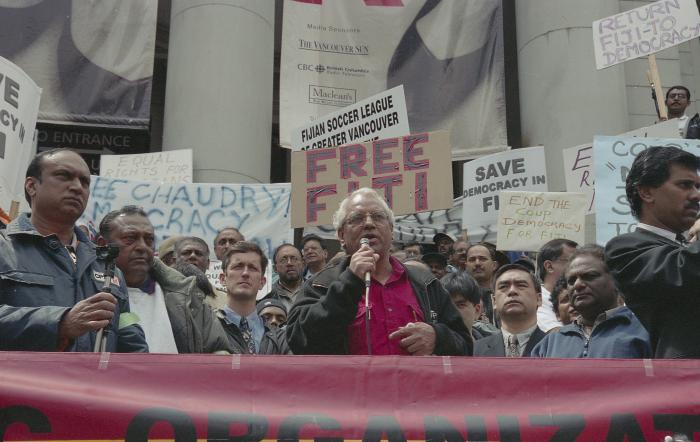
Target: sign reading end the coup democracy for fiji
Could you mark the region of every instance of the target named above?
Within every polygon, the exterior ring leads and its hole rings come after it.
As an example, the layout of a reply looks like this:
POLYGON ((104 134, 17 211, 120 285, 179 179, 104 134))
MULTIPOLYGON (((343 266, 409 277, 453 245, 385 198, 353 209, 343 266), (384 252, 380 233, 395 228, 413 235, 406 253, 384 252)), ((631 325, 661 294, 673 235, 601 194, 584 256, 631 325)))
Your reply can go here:
POLYGON ((693 39, 700 36, 700 14, 695 0, 661 0, 599 20, 593 22, 592 27, 593 39, 597 69, 601 69, 621 63, 626 61, 655 53, 693 39))
POLYGON ((549 240, 560 238, 572 240, 581 244, 585 242, 585 218, 588 196, 583 193, 557 192, 514 192, 506 191, 499 194, 500 206, 498 221, 497 246, 498 250, 537 251, 549 240))
POLYGON ((292 131, 292 146, 293 151, 327 148, 353 143, 361 143, 367 141, 408 135, 410 133, 403 86, 400 85, 343 108, 339 111, 328 114, 292 131))
POLYGON ((451 153, 448 132, 432 132, 379 140, 362 144, 351 144, 334 148, 310 150, 292 153, 292 227, 302 227, 332 223, 333 216, 344 196, 361 187, 373 188, 383 195, 395 214, 399 215, 452 207, 452 195, 451 153))
POLYGON ((637 155, 651 146, 674 146, 700 156, 700 140, 649 138, 631 138, 623 136, 595 136, 594 141, 594 161, 595 181, 596 241, 600 244, 604 244, 617 235, 636 231, 637 220, 632 216, 625 189, 626 180, 633 162, 637 155))
POLYGON ((178 184, 149 181, 137 181, 96 176, 92 176, 89 201, 86 209, 78 223, 94 230, 106 214, 127 205, 135 205, 143 208, 154 227, 158 241, 174 235, 198 236, 211 245, 218 231, 225 227, 236 227, 249 240, 258 244, 269 258, 277 246, 294 239, 289 221, 290 199, 290 187, 289 183, 271 184, 178 184))
POLYGON ((548 191, 544 146, 532 147, 512 150, 483 157, 464 164, 463 209, 462 228, 466 229, 470 238, 481 238, 486 241, 495 241, 499 206, 499 192, 514 190, 541 191, 548 191))

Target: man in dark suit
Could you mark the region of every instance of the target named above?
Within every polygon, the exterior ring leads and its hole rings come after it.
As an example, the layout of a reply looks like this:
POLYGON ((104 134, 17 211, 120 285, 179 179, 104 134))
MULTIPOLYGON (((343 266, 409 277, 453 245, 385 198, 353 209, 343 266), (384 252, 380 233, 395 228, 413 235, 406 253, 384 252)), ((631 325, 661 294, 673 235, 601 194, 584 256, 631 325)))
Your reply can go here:
POLYGON ((697 173, 700 163, 698 157, 675 147, 651 147, 638 155, 629 172, 626 182, 626 194, 632 213, 639 221, 635 232, 617 236, 606 244, 606 262, 625 295, 626 302, 649 332, 655 357, 660 358, 700 358, 700 322, 697 317, 700 307, 700 242, 695 242, 688 246, 683 235, 696 221, 700 202, 700 178, 697 173))
POLYGON ((494 276, 493 293, 493 305, 501 320, 501 331, 479 340, 475 344, 474 356, 483 356, 512 357, 529 356, 532 349, 546 334, 537 327, 537 310, 541 303, 541 289, 539 281, 526 267, 518 264, 509 264, 499 268, 494 276))

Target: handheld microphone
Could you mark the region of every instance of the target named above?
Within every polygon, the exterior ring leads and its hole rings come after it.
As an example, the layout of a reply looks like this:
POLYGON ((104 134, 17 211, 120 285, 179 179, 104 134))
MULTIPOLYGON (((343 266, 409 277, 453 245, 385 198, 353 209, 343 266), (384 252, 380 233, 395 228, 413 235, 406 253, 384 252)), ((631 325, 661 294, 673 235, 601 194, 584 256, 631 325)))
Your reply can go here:
MULTIPOLYGON (((97 259, 104 261, 105 269, 103 275, 104 276, 102 291, 108 293, 112 292, 111 282, 114 275, 115 275, 116 259, 119 255, 120 251, 118 245, 111 243, 105 246, 101 246, 96 248, 97 259)), ((94 347, 92 351, 101 353, 106 351, 107 343, 107 334, 109 331, 109 324, 108 326, 97 331, 94 347)))
MULTIPOLYGON (((365 274, 365 279, 364 277, 366 287, 369 287, 371 282, 371 274, 368 270, 365 274)), ((365 246, 365 245, 369 246, 369 239, 365 237, 361 238, 360 243, 361 246, 365 246)))

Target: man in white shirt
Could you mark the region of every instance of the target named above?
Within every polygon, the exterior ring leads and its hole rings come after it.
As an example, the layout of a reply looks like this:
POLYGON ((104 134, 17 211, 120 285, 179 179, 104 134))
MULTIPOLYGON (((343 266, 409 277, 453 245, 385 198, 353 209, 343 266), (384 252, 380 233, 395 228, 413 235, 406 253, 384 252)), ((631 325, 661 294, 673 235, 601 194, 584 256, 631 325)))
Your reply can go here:
POLYGON ((153 227, 144 211, 137 206, 125 206, 106 215, 100 223, 100 237, 97 243, 104 245, 111 243, 120 247, 119 255, 116 260, 116 264, 123 273, 127 284, 132 312, 144 330, 147 342, 152 353, 207 353, 222 352, 231 353, 232 349, 222 327, 215 319, 212 311, 203 301, 205 296, 198 288, 194 277, 185 278, 182 274, 162 263, 159 259, 154 257, 155 236, 153 227))
POLYGON ((542 284, 542 304, 537 311, 537 321, 539 328, 546 332, 553 328, 562 326, 561 322, 557 320, 556 316, 553 310, 551 299, 551 293, 557 280, 562 276, 568 262, 569 258, 577 246, 576 242, 565 239, 555 239, 548 242, 541 247, 537 255, 537 275, 542 284))
POLYGON ((689 89, 684 86, 678 85, 668 89, 665 102, 668 112, 668 119, 678 119, 679 138, 691 138, 696 139, 700 137, 700 116, 697 114, 691 118, 686 115, 685 112, 689 105, 691 96, 689 89))

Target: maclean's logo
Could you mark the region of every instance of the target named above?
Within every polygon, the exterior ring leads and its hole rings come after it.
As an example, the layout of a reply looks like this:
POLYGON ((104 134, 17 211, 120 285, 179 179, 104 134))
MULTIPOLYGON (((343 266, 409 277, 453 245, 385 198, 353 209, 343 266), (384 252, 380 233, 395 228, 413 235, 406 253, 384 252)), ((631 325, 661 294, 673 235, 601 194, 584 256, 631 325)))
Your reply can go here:
POLYGON ((324 73, 326 69, 323 65, 319 64, 318 65, 306 64, 301 63, 297 65, 298 70, 307 71, 314 71, 318 73, 324 73))
POLYGON ((352 89, 326 87, 315 85, 309 85, 309 103, 321 104, 342 107, 356 103, 356 90, 352 89))

